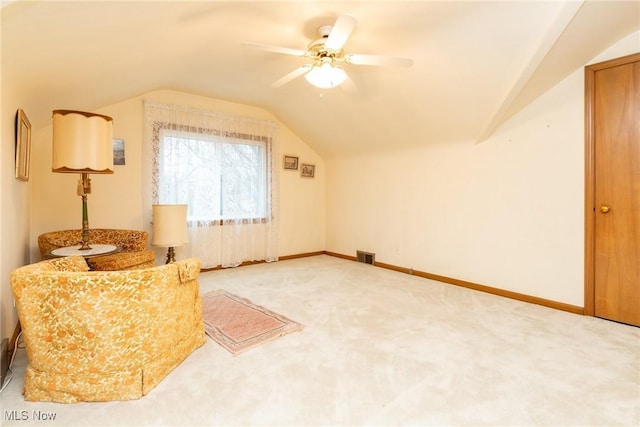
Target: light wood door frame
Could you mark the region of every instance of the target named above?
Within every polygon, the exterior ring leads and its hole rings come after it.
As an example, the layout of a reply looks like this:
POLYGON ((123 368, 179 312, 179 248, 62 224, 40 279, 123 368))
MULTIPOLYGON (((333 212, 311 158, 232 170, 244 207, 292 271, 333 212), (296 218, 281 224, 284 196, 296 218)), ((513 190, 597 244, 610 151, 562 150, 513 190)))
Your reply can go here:
POLYGON ((640 61, 640 53, 633 54, 591 65, 585 67, 585 169, 585 278, 585 292, 584 315, 595 316, 595 220, 596 216, 595 195, 595 125, 594 121, 595 89, 595 75, 597 71, 633 62, 640 61))

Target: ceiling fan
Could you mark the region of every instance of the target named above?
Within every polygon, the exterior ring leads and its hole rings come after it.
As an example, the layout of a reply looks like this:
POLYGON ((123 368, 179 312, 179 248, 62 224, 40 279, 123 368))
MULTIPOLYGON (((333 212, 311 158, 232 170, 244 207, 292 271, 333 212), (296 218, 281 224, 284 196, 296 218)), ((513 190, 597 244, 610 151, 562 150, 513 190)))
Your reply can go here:
POLYGON ((302 50, 251 42, 243 43, 247 46, 281 54, 310 58, 312 62, 294 70, 272 83, 272 87, 279 87, 303 75, 314 86, 325 89, 339 86, 349 79, 341 64, 343 63, 356 65, 393 66, 410 67, 413 63, 412 59, 381 55, 346 53, 343 48, 358 21, 350 15, 340 15, 333 25, 321 26, 318 30, 321 37, 308 45, 306 50, 302 50))

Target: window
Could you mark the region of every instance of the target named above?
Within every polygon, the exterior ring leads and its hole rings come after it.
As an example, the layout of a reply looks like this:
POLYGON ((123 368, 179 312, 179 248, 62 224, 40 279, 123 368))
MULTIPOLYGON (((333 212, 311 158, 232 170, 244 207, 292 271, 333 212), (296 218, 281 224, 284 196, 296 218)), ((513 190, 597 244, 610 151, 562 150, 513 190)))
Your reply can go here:
POLYGON ((147 152, 143 160, 145 176, 149 185, 144 188, 148 208, 144 210, 148 223, 153 222, 151 204, 188 204, 189 243, 176 248, 180 257, 194 256, 199 258, 203 268, 232 267, 247 261, 276 261, 278 257, 278 174, 273 167, 274 158, 278 158, 278 125, 270 120, 239 116, 186 106, 161 104, 145 99, 145 135, 147 152))
POLYGON ((245 222, 264 221, 269 214, 270 208, 267 167, 268 153, 269 146, 264 138, 247 135, 235 135, 221 136, 210 130, 191 131, 175 130, 176 126, 159 130, 158 183, 158 203, 185 203, 189 205, 188 219, 191 221, 215 223, 226 220, 241 220, 245 222))

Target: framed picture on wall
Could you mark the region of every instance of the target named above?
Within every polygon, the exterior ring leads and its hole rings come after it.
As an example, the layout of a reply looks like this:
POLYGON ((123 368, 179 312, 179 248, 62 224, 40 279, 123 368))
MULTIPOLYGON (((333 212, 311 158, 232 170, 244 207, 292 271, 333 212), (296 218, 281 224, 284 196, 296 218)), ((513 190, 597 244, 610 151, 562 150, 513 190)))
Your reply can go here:
POLYGON ((307 164, 302 164, 301 167, 301 176, 303 177, 310 178, 314 178, 315 174, 315 165, 307 164))
POLYGON ((298 157, 286 155, 285 154, 283 163, 285 171, 286 170, 298 170, 298 157))
POLYGON ((114 165, 125 165, 125 157, 124 140, 120 139, 113 139, 113 161, 114 165))
POLYGON ((31 137, 31 125, 26 115, 22 109, 18 109, 16 116, 16 121, 15 126, 16 130, 15 153, 15 159, 16 163, 15 168, 15 177, 22 181, 29 181, 30 159, 31 137))

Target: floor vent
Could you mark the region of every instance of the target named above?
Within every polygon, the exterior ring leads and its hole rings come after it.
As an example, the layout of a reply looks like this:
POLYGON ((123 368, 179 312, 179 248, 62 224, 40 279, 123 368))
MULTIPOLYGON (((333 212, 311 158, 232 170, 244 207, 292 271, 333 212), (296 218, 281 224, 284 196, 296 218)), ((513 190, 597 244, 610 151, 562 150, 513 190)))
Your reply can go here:
POLYGON ((358 250, 357 253, 357 257, 356 257, 358 262, 374 265, 375 263, 375 255, 374 253, 366 252, 358 250))

